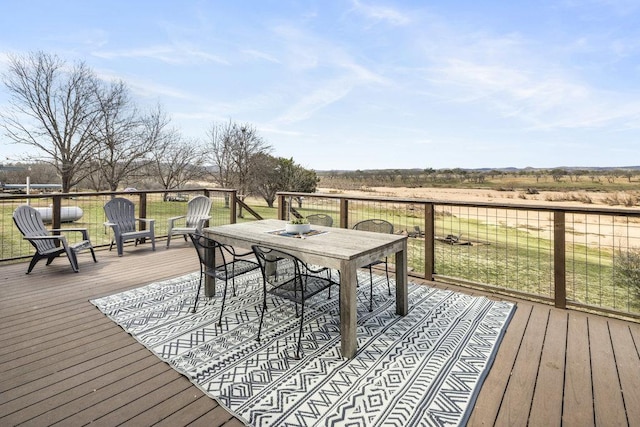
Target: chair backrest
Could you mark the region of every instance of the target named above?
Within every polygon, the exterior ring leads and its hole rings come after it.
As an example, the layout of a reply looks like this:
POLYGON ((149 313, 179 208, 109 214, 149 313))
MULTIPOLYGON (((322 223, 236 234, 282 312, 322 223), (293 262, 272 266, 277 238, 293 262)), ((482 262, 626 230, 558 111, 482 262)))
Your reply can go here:
POLYGON ((352 228, 356 230, 393 234, 394 230, 393 224, 385 220, 377 219, 370 219, 368 220, 364 220, 357 223, 352 228))
POLYGON ((203 195, 200 195, 193 198, 189 201, 187 206, 186 221, 186 227, 196 227, 201 219, 209 217, 212 204, 212 202, 210 198, 203 195))
POLYGON ((275 249, 258 245, 253 245, 252 249, 264 278, 267 279, 268 271, 276 271, 272 263, 277 263, 278 281, 285 281, 290 280, 294 277, 299 278, 301 274, 303 263, 298 258, 291 254, 275 249))
POLYGON ((306 217, 310 224, 325 226, 331 227, 333 224, 333 219, 331 216, 324 214, 313 214, 306 217))
MULTIPOLYGON (((13 216, 13 220, 15 224, 24 237, 33 237, 48 236, 49 233, 44 224, 41 215, 39 211, 27 205, 21 205, 15 209, 13 216)), ((53 240, 30 240, 38 252, 42 253, 48 250, 55 248, 55 244, 53 240)))
POLYGON ((121 233, 131 232, 136 231, 135 206, 133 202, 125 198, 120 198, 116 197, 108 201, 104 206, 104 210, 108 221, 118 225, 121 233))
POLYGON ((209 267, 213 267, 213 260, 208 259, 207 251, 211 249, 215 249, 218 247, 218 243, 214 240, 200 234, 189 234, 189 238, 190 237, 198 254, 199 260, 202 265, 209 267))

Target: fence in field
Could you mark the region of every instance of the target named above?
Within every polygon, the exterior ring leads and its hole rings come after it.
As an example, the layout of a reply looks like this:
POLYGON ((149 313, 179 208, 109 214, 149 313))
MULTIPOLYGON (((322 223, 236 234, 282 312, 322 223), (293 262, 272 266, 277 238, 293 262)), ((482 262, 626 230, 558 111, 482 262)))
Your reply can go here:
POLYGON ((519 204, 473 203, 417 199, 366 197, 338 194, 279 193, 274 209, 254 199, 246 204, 240 200, 235 190, 217 189, 189 189, 191 190, 81 193, 37 195, 13 195, 0 198, 0 262, 15 262, 28 259, 33 251, 12 223, 11 214, 18 205, 28 203, 35 207, 52 207, 52 228, 88 227, 94 246, 107 247, 111 239, 110 231, 104 224, 103 204, 114 196, 128 197, 136 204, 139 216, 156 219, 156 237, 163 238, 167 234, 167 218, 184 214, 188 199, 197 194, 207 194, 213 201, 210 226, 266 218, 288 219, 292 216, 305 216, 322 213, 333 217, 333 227, 352 228, 358 221, 374 218, 387 220, 393 224, 395 233, 408 235, 410 275, 431 280, 449 282, 552 303, 557 306, 590 309, 612 314, 619 314, 640 319, 640 210, 587 207, 562 207, 519 204), (81 219, 69 224, 61 222, 60 212, 66 207, 80 207, 84 213, 81 219))

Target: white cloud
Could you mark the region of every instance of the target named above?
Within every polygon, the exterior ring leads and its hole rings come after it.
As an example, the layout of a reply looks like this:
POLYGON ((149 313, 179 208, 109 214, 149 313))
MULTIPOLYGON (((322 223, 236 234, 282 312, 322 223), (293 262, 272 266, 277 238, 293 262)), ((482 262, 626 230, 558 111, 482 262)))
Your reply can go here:
POLYGON ((180 46, 174 45, 158 45, 142 48, 106 51, 94 50, 91 54, 97 57, 110 60, 124 58, 130 59, 133 58, 148 58, 175 65, 180 64, 187 64, 201 62, 214 62, 219 64, 228 65, 229 63, 225 60, 209 53, 184 45, 180 46))
POLYGON ((390 7, 379 6, 370 4, 357 0, 353 0, 353 10, 354 10, 369 19, 376 21, 383 21, 395 26, 403 26, 408 24, 412 21, 408 16, 397 10, 390 7))

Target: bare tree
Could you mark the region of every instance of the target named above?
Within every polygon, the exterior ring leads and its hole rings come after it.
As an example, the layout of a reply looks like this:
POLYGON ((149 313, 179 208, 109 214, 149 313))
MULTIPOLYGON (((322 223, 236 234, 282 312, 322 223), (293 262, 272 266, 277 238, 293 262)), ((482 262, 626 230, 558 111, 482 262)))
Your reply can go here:
POLYGON ((10 95, 8 112, 2 114, 2 125, 8 137, 16 143, 27 144, 35 147, 46 154, 42 160, 53 165, 60 177, 63 192, 67 192, 88 174, 92 172, 87 166, 95 153, 96 140, 92 137, 97 121, 99 109, 95 98, 97 79, 92 71, 81 61, 70 68, 57 56, 39 52, 24 56, 10 56, 8 70, 2 79, 10 95))
MULTIPOLYGON (((162 138, 163 143, 156 145, 151 152, 152 161, 149 167, 149 174, 161 183, 162 188, 169 190, 184 187, 188 182, 196 179, 202 177, 203 173, 204 158, 202 152, 202 145, 196 140, 189 139, 184 141, 180 135, 176 130, 164 131, 162 138)), ((165 201, 168 195, 165 192, 165 201)))
POLYGON ((116 191, 121 182, 144 168, 148 162, 149 153, 157 142, 155 127, 161 126, 166 121, 160 105, 146 118, 140 117, 136 107, 130 98, 128 89, 124 82, 119 81, 100 88, 96 95, 99 105, 99 120, 94 135, 99 148, 95 157, 97 164, 99 178, 92 178, 101 186, 106 184, 109 190, 116 191))
MULTIPOLYGON (((228 188, 237 188, 239 198, 243 201, 250 192, 253 186, 252 180, 255 176, 253 172, 256 160, 261 158, 257 154, 261 153, 266 154, 272 149, 257 133, 256 129, 248 124, 239 125, 239 124, 231 122, 221 125, 213 125, 208 133, 209 159, 213 164, 213 179, 218 185, 228 188)), ((242 208, 237 214, 242 217, 242 208)))

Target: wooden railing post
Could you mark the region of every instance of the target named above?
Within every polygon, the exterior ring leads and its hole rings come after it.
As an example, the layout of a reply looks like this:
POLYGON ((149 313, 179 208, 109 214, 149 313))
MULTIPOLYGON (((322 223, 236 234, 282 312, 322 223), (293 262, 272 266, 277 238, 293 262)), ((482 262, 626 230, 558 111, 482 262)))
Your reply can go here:
POLYGON ((566 308, 566 269, 565 236, 565 212, 561 211, 554 211, 554 284, 555 306, 559 308, 566 308))
MULTIPOLYGON (((139 208, 139 217, 142 218, 147 218, 147 192, 143 192, 139 194, 140 205, 139 208)), ((146 230, 146 223, 145 221, 141 221, 139 226, 141 231, 142 230, 146 230)))
POLYGON ((278 211, 278 219, 281 220, 286 220, 287 207, 286 203, 287 203, 284 195, 280 194, 277 195, 278 211))
POLYGON ((429 280, 433 280, 433 275, 435 268, 435 226, 434 203, 426 203, 424 206, 425 215, 424 220, 424 235, 425 233, 424 242, 424 265, 425 279, 429 280))
POLYGON ((348 213, 348 200, 345 198, 341 198, 340 201, 340 227, 343 228, 348 228, 348 220, 349 222, 348 213))
POLYGON ((52 228, 57 229, 61 228, 61 219, 62 195, 52 195, 52 228))
MULTIPOLYGON (((61 229, 61 207, 62 195, 52 195, 52 228, 55 229, 61 229)), ((55 242, 55 246, 59 247, 61 242, 57 239, 55 242)), ((54 232, 54 235, 60 235, 60 232, 54 232)))
POLYGON ((236 204, 237 198, 237 190, 236 192, 235 190, 231 192, 230 197, 230 202, 229 206, 230 212, 230 223, 232 224, 237 222, 237 207, 236 209, 237 203, 236 204))

